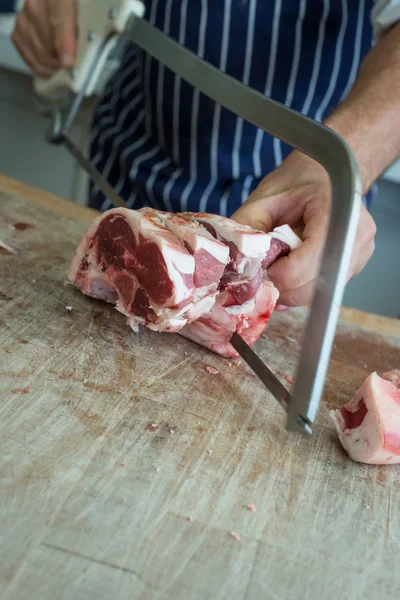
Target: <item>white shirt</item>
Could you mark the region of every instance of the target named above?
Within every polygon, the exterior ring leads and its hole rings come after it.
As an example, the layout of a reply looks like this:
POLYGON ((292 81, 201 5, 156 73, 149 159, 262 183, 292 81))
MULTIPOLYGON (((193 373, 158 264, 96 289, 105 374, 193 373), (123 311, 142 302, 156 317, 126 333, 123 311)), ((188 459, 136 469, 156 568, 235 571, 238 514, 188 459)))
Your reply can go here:
POLYGON ((400 0, 375 0, 375 6, 372 12, 371 17, 374 30, 374 37, 375 43, 379 41, 383 34, 398 21, 400 20, 400 0))

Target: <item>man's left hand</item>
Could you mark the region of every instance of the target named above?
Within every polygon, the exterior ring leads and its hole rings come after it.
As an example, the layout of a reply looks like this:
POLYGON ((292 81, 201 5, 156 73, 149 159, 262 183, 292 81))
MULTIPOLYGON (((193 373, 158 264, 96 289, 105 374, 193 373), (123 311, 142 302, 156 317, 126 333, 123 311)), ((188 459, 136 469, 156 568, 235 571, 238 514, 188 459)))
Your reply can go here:
MULTIPOLYGON (((286 257, 281 258, 269 268, 268 275, 280 292, 279 303, 288 306, 299 306, 309 304, 312 298, 321 260, 329 220, 331 197, 330 181, 326 172, 319 164, 300 152, 294 151, 284 161, 280 167, 263 179, 257 188, 232 218, 239 222, 267 232, 280 225, 287 224, 297 231, 302 231, 303 244, 299 248, 294 250, 286 257)), ((361 272, 374 252, 374 237, 377 230, 374 221, 363 204, 348 279, 361 272)))

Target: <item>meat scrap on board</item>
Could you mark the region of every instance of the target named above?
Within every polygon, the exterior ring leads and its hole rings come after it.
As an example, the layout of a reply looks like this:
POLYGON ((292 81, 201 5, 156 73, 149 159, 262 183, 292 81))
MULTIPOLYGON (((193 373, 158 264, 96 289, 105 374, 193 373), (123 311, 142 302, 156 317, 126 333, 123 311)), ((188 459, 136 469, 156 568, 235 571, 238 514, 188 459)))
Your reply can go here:
POLYGON ((400 370, 394 370, 386 373, 381 377, 375 372, 369 376, 351 401, 339 410, 330 410, 330 416, 335 426, 344 449, 353 460, 369 464, 391 464, 400 463, 400 370))
POLYGON ((270 234, 255 230, 224 217, 203 213, 168 213, 149 208, 134 210, 119 208, 107 211, 93 222, 78 247, 68 273, 70 281, 85 294, 115 304, 117 309, 127 317, 128 323, 135 331, 140 323, 159 332, 177 332, 221 355, 236 358, 237 354, 229 342, 235 330, 251 345, 259 338, 275 307, 279 293, 267 276, 268 266, 300 245, 301 241, 288 225, 279 226, 270 234))

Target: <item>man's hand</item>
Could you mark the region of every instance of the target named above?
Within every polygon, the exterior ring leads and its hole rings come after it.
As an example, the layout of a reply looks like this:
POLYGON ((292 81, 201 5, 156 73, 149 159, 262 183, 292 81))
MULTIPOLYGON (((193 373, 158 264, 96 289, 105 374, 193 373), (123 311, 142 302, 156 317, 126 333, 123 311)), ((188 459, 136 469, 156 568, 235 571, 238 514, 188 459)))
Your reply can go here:
MULTIPOLYGON (((329 220, 331 196, 330 181, 328 175, 320 165, 300 152, 293 151, 280 167, 263 179, 260 184, 247 201, 232 217, 237 221, 265 231, 270 231, 276 226, 287 224, 299 232, 303 240, 302 246, 291 252, 289 256, 281 258, 269 268, 268 275, 280 291, 279 303, 288 306, 298 306, 307 304, 311 301, 319 268, 329 220)), ((348 279, 360 272, 369 260, 374 250, 375 223, 363 205, 359 223, 355 247, 348 279)))
POLYGON ((24 8, 18 15, 15 28, 13 32, 12 39, 22 57, 37 75, 44 78, 48 78, 61 68, 73 68, 76 52, 76 0, 25 0, 24 8))
MULTIPOLYGON (((281 167, 266 177, 244 205, 233 215, 238 221, 269 231, 275 226, 287 223, 295 228, 304 227, 302 236, 304 243, 301 248, 295 250, 287 257, 279 259, 268 271, 281 293, 279 302, 291 306, 309 303, 312 296, 328 224, 330 199, 330 182, 321 166, 295 150, 283 163, 281 167)), ((400 23, 396 23, 384 36, 365 58, 360 68, 354 85, 347 99, 326 119, 325 124, 340 134, 349 144, 356 158, 360 172, 363 194, 367 193, 373 183, 400 154, 400 23)), ((373 253, 376 227, 367 210, 363 206, 359 223, 356 243, 352 259, 349 278, 361 271, 373 253)))

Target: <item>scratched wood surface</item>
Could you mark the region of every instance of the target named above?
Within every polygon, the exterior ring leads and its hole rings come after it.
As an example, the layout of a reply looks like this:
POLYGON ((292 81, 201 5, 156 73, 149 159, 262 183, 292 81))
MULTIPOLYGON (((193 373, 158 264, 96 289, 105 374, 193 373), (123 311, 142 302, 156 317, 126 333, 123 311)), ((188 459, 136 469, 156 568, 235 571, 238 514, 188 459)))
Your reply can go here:
MULTIPOLYGON (((310 440, 285 432, 283 411, 244 364, 231 364, 176 335, 129 331, 123 316, 106 304, 86 298, 65 282, 67 267, 86 224, 21 198, 22 196, 0 191, 0 239, 17 250, 17 254, 0 253, 0 533, 0 596, 2 600, 147 599, 295 600, 300 599, 399 599, 400 590, 400 468, 354 464, 342 451, 327 414, 329 408, 342 406, 372 370, 382 371, 400 366, 400 339, 342 322, 339 326, 322 406, 310 440), (18 221, 32 225, 23 230, 12 227, 18 221), (218 369, 218 375, 207 373, 208 364, 218 369), (257 512, 249 512, 247 504, 254 504, 257 512), (238 542, 229 534, 234 531, 241 537, 238 542)), ((299 354, 305 314, 303 309, 274 315, 256 349, 275 371, 293 375, 299 354)))

